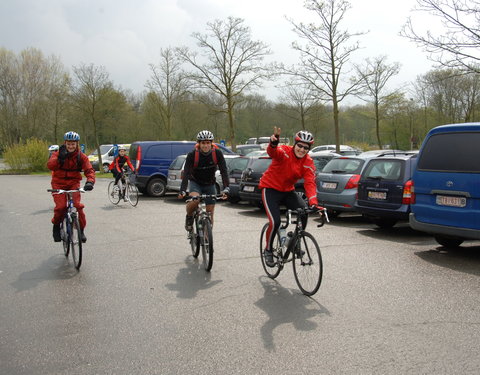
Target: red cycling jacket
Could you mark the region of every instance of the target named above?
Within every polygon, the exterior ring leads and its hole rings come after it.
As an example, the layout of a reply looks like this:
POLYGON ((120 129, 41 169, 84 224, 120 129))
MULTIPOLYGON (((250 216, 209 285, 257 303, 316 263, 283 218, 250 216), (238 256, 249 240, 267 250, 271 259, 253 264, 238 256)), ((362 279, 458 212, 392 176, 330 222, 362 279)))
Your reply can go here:
POLYGON ((267 153, 272 159, 272 163, 260 179, 259 188, 271 188, 283 192, 287 192, 295 190, 295 183, 302 178, 304 179, 304 189, 310 205, 318 205, 316 193, 315 168, 314 162, 308 154, 300 159, 295 156, 293 146, 280 145, 275 147, 270 144, 267 148, 267 153))
POLYGON ((131 163, 130 158, 126 155, 125 154, 122 158, 119 154, 109 166, 109 170, 113 170, 114 168, 117 172, 121 172, 124 165, 126 163, 132 171, 134 171, 134 167, 131 163))
POLYGON ((61 185, 68 181, 69 186, 72 181, 79 183, 81 181, 82 177, 80 172, 83 171, 87 180, 95 184, 95 172, 88 158, 85 154, 80 152, 77 147, 76 151, 69 153, 62 166, 58 160, 58 151, 53 152, 47 163, 47 167, 52 171, 52 186, 60 184, 61 185))

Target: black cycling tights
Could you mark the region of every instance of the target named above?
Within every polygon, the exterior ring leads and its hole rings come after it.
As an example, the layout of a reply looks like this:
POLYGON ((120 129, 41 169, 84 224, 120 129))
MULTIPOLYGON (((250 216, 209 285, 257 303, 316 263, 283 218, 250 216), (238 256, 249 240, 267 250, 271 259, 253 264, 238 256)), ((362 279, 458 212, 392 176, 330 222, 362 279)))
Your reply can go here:
MULTIPOLYGON (((283 205, 288 209, 295 210, 302 207, 306 207, 305 203, 295 191, 283 192, 270 188, 264 188, 262 191, 262 200, 269 222, 269 226, 266 233, 266 249, 271 249, 275 235, 281 223, 281 219, 280 206, 283 205)), ((305 216, 302 223, 305 230, 307 221, 305 216)))

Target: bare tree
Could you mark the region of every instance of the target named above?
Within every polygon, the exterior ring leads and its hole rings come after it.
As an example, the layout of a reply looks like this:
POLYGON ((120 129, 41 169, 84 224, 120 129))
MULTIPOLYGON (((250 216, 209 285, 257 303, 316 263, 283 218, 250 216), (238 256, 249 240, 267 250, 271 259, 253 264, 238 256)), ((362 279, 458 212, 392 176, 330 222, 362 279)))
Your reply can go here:
POLYGON ((348 45, 351 38, 365 33, 352 33, 339 29, 347 11, 352 7, 347 0, 306 0, 304 5, 306 9, 313 11, 319 18, 319 24, 309 23, 296 23, 289 18, 290 23, 294 26, 294 32, 307 42, 304 46, 295 41, 292 46, 295 50, 299 51, 301 56, 300 69, 293 72, 311 85, 317 92, 318 98, 332 102, 336 144, 337 152, 339 152, 340 145, 339 122, 339 103, 349 95, 357 92, 359 82, 349 81, 344 88, 340 86, 343 75, 348 73, 345 70, 352 53, 359 48, 358 42, 348 45))
MULTIPOLYGON (((99 169, 103 164, 101 158, 99 135, 99 128, 101 121, 105 119, 105 115, 100 107, 106 99, 112 86, 108 73, 103 66, 96 66, 92 64, 88 65, 83 64, 77 67, 73 66, 74 76, 74 80, 72 88, 72 102, 75 107, 86 115, 92 128, 95 147, 97 149, 99 160, 99 169)), ((86 127, 83 127, 83 135, 86 139, 86 127)))
POLYGON ((193 33, 193 38, 197 39, 197 44, 202 53, 201 59, 196 53, 184 48, 178 50, 184 60, 191 64, 196 70, 189 76, 199 88, 211 90, 223 98, 222 109, 228 116, 229 130, 229 139, 234 150, 236 146, 236 127, 234 111, 239 95, 251 88, 260 85, 263 80, 272 76, 274 69, 272 64, 265 64, 262 60, 271 53, 266 44, 260 41, 252 41, 250 29, 244 25, 244 19, 229 17, 226 21, 218 20, 207 23, 208 34, 193 33))
POLYGON ((379 56, 372 61, 368 58, 363 66, 356 65, 355 67, 357 74, 357 80, 362 82, 363 91, 358 97, 373 104, 374 108, 374 113, 376 136, 379 148, 382 149, 382 144, 380 134, 380 107, 390 95, 397 94, 397 91, 387 91, 386 86, 387 83, 391 78, 399 73, 400 67, 400 63, 387 64, 386 60, 387 60, 386 56, 379 56))
POLYGON ((431 60, 446 68, 458 69, 465 72, 480 73, 480 35, 479 31, 480 27, 480 1, 476 0, 417 0, 417 6, 413 9, 416 11, 426 13, 438 19, 443 27, 443 33, 428 31, 423 33, 416 31, 416 26, 410 16, 407 21, 399 34, 414 42, 428 53, 431 60))
POLYGON ((158 98, 155 102, 164 125, 167 139, 172 139, 172 122, 175 111, 181 101, 183 100, 188 88, 186 76, 181 68, 182 61, 177 54, 175 49, 172 48, 160 49, 160 61, 158 65, 150 64, 152 75, 150 80, 148 80, 146 86, 156 94, 158 98))

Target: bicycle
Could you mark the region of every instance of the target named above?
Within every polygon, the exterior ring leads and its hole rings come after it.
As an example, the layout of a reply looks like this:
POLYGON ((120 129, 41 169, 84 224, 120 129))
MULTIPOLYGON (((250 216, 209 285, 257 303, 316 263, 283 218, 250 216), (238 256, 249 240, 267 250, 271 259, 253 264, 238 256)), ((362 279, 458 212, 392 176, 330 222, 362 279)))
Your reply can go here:
POLYGON ((86 193, 83 188, 73 190, 51 189, 47 189, 47 191, 56 194, 67 194, 67 210, 64 218, 60 225, 60 231, 65 257, 68 257, 71 249, 72 259, 75 267, 78 271, 82 263, 82 251, 81 230, 78 216, 76 208, 73 203, 73 193, 79 192, 80 193, 86 193))
POLYGON ((210 213, 206 211, 206 206, 205 199, 212 199, 217 200, 224 196, 222 195, 212 195, 202 194, 204 195, 193 196, 189 196, 186 202, 195 200, 199 200, 199 204, 196 211, 194 213, 194 224, 192 230, 188 232, 188 237, 191 247, 192 254, 194 258, 198 258, 201 247, 202 252, 203 264, 206 271, 210 271, 213 265, 213 244, 212 225, 210 215, 210 213))
MULTIPOLYGON (((310 297, 317 292, 321 284, 323 273, 323 265, 322 258, 319 246, 314 237, 303 229, 302 218, 308 219, 309 214, 318 212, 319 208, 300 208, 294 211, 288 210, 286 214, 286 221, 282 223, 275 236, 272 249, 275 262, 275 266, 269 268, 265 262, 264 250, 265 238, 265 233, 269 225, 267 222, 262 229, 260 239, 260 254, 263 267, 268 277, 275 279, 280 273, 286 263, 292 262, 295 279, 298 286, 302 293, 310 297), (287 233, 285 237, 281 237, 279 233, 286 230, 290 223, 295 224, 295 230, 287 233), (292 221, 292 213, 297 216, 296 221, 292 221)), ((326 210, 322 210, 322 222, 317 226, 320 227, 329 221, 326 210)))
POLYGON ((138 189, 135 184, 131 180, 132 176, 135 176, 133 172, 128 173, 124 170, 121 177, 122 185, 122 192, 119 188, 115 181, 111 181, 108 186, 108 196, 110 201, 115 205, 119 203, 122 198, 126 202, 128 201, 134 208, 138 203, 138 199, 139 193, 138 189))

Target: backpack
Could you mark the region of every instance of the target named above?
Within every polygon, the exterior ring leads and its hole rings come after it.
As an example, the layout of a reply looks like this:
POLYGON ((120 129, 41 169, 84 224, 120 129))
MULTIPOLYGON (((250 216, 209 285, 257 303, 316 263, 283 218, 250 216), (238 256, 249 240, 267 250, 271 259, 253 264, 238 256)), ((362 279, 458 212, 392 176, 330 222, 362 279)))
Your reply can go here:
MULTIPOLYGON (((217 150, 218 148, 214 145, 213 144, 212 153, 212 157, 215 167, 218 163, 217 158, 217 150)), ((197 146, 196 145, 194 159, 194 163, 193 167, 195 168, 198 166, 199 160, 199 150, 197 146)))

